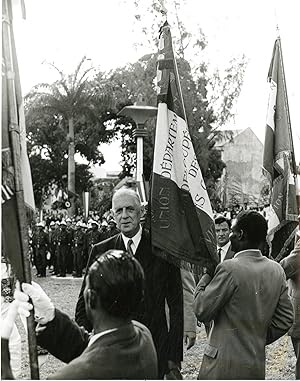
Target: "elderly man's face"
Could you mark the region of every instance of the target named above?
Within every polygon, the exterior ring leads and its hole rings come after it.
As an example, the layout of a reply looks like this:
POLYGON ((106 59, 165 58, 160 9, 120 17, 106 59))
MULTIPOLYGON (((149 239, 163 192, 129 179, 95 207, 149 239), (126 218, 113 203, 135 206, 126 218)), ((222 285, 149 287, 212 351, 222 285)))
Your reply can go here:
POLYGON ((133 195, 129 194, 122 194, 115 197, 113 201, 112 209, 117 226, 124 235, 130 238, 134 236, 138 232, 140 224, 141 212, 141 206, 137 199, 133 195))

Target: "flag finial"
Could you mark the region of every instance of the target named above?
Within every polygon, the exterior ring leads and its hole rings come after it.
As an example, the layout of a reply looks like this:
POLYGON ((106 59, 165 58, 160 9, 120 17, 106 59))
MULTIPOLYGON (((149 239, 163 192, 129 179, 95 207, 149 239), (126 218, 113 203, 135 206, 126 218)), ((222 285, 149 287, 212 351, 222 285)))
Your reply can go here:
POLYGON ((280 38, 280 31, 278 23, 277 22, 276 27, 277 38, 280 38))
POLYGON ((167 12, 168 12, 166 7, 165 6, 165 1, 163 0, 159 0, 160 6, 161 4, 161 8, 160 10, 161 14, 167 18, 167 12))

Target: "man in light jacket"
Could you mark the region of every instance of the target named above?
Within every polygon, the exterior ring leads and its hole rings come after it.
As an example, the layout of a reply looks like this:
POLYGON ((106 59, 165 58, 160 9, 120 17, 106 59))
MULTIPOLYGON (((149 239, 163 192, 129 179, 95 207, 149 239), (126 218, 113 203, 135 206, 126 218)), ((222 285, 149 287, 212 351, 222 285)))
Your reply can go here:
POLYGON ((296 379, 300 379, 300 287, 299 283, 300 269, 300 239, 297 240, 294 250, 285 258, 280 262, 285 272, 286 276, 288 280, 288 292, 293 305, 294 311, 294 321, 292 326, 289 332, 294 349, 296 357, 296 364, 295 375, 296 379))
POLYGON ((280 264, 263 256, 258 248, 265 242, 267 231, 267 223, 263 216, 251 209, 240 213, 232 227, 232 232, 230 236, 232 248, 236 253, 233 259, 224 261, 218 265, 212 279, 209 274, 204 274, 196 288, 194 307, 196 315, 199 321, 204 322, 213 321, 199 374, 199 379, 265 379, 265 346, 275 341, 287 332, 293 323, 293 309, 287 292, 286 277, 280 264))

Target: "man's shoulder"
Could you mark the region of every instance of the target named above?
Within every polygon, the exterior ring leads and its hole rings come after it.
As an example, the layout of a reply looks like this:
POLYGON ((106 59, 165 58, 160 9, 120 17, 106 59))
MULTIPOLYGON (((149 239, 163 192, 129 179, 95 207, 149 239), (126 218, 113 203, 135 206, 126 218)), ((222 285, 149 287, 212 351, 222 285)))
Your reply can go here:
POLYGON ((102 241, 94 245, 93 248, 94 251, 99 252, 103 250, 107 250, 111 249, 116 248, 116 244, 122 239, 121 237, 121 233, 119 233, 102 241))
POLYGON ((135 320, 132 320, 132 325, 133 323, 134 328, 141 332, 145 333, 147 336, 152 337, 149 329, 143 324, 135 320))
POLYGON ((94 354, 88 354, 85 350, 82 354, 73 360, 68 364, 64 366, 51 376, 47 379, 85 379, 94 378, 97 373, 97 378, 102 379, 101 369, 103 365, 103 362, 99 361, 99 357, 101 357, 101 351, 99 351, 98 356, 94 356, 94 354))
POLYGON ((141 242, 146 245, 151 246, 151 239, 149 231, 144 228, 142 228, 141 242))
POLYGON ((267 257, 262 255, 256 254, 252 255, 250 249, 248 254, 245 249, 245 252, 230 259, 225 261, 218 265, 222 267, 225 271, 230 272, 239 271, 241 267, 247 266, 249 272, 251 270, 256 271, 258 264, 260 267, 262 266, 266 269, 275 273, 281 276, 284 272, 280 264, 273 259, 267 257), (258 262, 254 259, 259 257, 260 261, 258 262))

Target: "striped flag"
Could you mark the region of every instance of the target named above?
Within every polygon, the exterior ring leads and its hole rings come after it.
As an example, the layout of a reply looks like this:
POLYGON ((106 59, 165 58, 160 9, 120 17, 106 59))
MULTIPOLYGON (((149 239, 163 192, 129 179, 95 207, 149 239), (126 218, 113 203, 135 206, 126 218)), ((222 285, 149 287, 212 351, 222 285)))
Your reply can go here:
POLYGON ((178 266, 199 273, 204 265, 217 264, 218 260, 216 249, 216 239, 212 208, 198 162, 193 147, 185 113, 175 57, 173 51, 171 35, 169 26, 166 22, 161 29, 160 33, 157 75, 158 97, 158 109, 154 155, 154 161, 151 188, 151 230, 152 244, 155 253, 178 266))
POLYGON ((24 237, 28 236, 27 227, 21 222, 26 220, 24 204, 34 210, 34 202, 30 168, 27 154, 26 143, 25 119, 15 45, 12 27, 12 21, 11 16, 7 12, 4 16, 2 35, 2 47, 3 51, 2 68, 2 201, 2 223, 3 253, 9 260, 12 265, 17 277, 20 281, 24 280, 23 252, 24 248, 24 237))
POLYGON ((136 191, 138 194, 140 198, 141 202, 142 205, 145 206, 148 204, 148 196, 147 194, 145 181, 144 176, 143 176, 142 180, 136 182, 136 191))
POLYGON ((296 168, 289 112, 283 61, 280 38, 278 38, 275 43, 270 67, 268 77, 270 88, 265 139, 263 163, 263 171, 271 183, 271 197, 270 212, 268 224, 268 235, 267 240, 271 247, 271 255, 277 262, 288 254, 290 244, 294 237, 297 224, 297 216, 296 187, 295 183, 296 177, 296 168))

